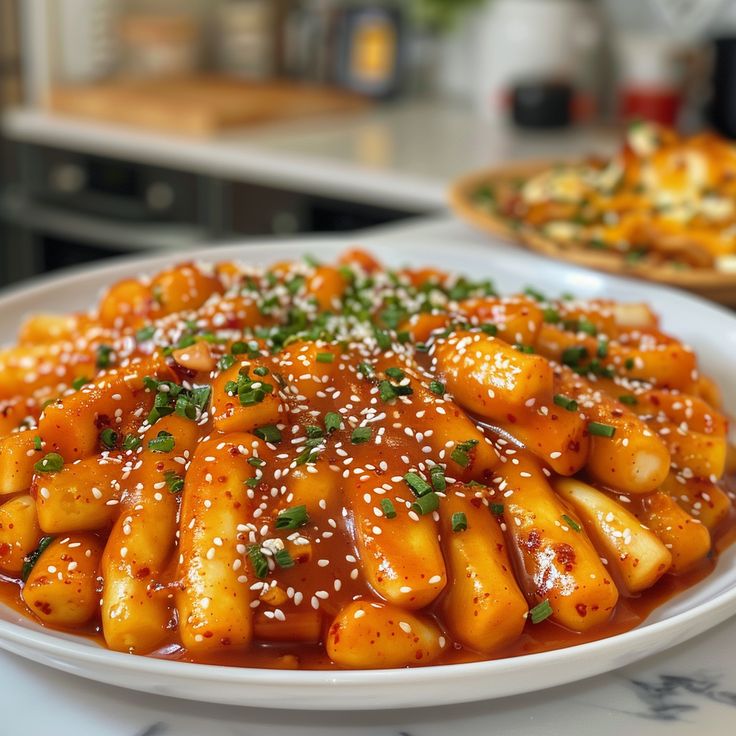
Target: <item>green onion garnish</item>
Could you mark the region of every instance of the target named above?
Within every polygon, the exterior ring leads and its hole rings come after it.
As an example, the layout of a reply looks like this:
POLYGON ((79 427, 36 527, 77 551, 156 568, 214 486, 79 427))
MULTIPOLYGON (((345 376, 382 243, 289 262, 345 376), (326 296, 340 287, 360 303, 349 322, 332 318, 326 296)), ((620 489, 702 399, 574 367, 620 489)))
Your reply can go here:
POLYGON ((333 412, 328 412, 325 416, 325 428, 327 433, 331 433, 341 428, 342 419, 339 413, 333 412))
POLYGON ((533 624, 538 624, 550 617, 553 612, 551 605, 547 599, 529 610, 529 616, 533 624))
POLYGON ((589 422, 587 428, 589 433, 592 435, 609 438, 614 436, 616 429, 614 426, 603 423, 595 422, 589 422))
POLYGON ((443 468, 439 465, 433 465, 430 470, 430 482, 435 491, 445 491, 447 486, 443 468))
POLYGON ((96 357, 96 364, 97 368, 102 369, 109 367, 112 361, 111 357, 114 349, 110 346, 105 344, 101 344, 97 346, 96 357))
POLYGON ((42 440, 40 436, 35 436, 33 440, 34 442, 34 449, 37 451, 41 451, 43 448, 43 444, 42 440))
POLYGON ((428 494, 432 491, 432 486, 415 472, 408 472, 403 477, 404 480, 418 497, 428 494))
POLYGON ((638 400, 636 396, 632 394, 628 394, 624 395, 618 396, 618 400, 622 403, 629 406, 634 406, 638 404, 638 400))
POLYGON ((99 438, 103 446, 108 449, 114 449, 117 443, 118 437, 117 433, 113 429, 109 428, 105 428, 99 433, 99 438))
POLYGON ((564 395, 560 394, 556 394, 553 398, 554 403, 559 406, 567 410, 572 412, 577 411, 578 405, 576 401, 564 395))
POLYGON ((371 439, 372 433, 372 428, 368 427, 358 427, 353 430, 351 437, 351 444, 361 444, 367 442, 371 439))
POLYGON ((430 492, 420 496, 412 503, 411 508, 414 511, 420 516, 429 514, 437 510, 439 506, 439 496, 434 492, 430 492))
POLYGON ((157 436, 148 442, 148 447, 152 452, 161 453, 168 453, 174 450, 175 444, 175 438, 171 433, 164 431, 160 431, 157 436))
POLYGON ((444 396, 445 392, 445 386, 442 382, 434 380, 429 383, 429 390, 433 393, 438 396, 444 396))
POLYGON ((581 532, 581 526, 573 519, 568 515, 563 513, 562 517, 563 521, 572 529, 577 532, 581 532))
POLYGON ((90 383, 90 379, 85 376, 79 376, 72 380, 71 385, 74 389, 78 391, 86 384, 90 383))
POLYGON ((47 454, 40 460, 34 464, 34 470, 39 473, 51 473, 60 471, 64 465, 64 460, 60 454, 52 452, 47 454))
POLYGON ((369 364, 365 362, 360 362, 357 367, 359 373, 365 378, 372 378, 375 373, 374 368, 369 364))
POLYGON ((624 363, 625 368, 628 370, 632 370, 635 366, 635 362, 633 358, 627 358, 624 363))
POLYGON ((401 381, 405 376, 404 371, 397 367, 390 367, 385 370, 385 374, 391 378, 397 381, 401 381))
POLYGON ((333 363, 335 356, 332 352, 321 352, 316 354, 316 358, 317 362, 322 363, 333 363))
POLYGON ((599 338, 597 350, 597 355, 599 358, 603 358, 607 357, 608 353, 608 341, 603 338, 599 338))
POLYGON ((257 366, 253 371, 254 374, 260 377, 262 377, 268 375, 269 371, 268 367, 262 366, 257 366))
POLYGON ((254 430, 254 434, 268 443, 276 443, 281 440, 282 436, 280 431, 276 425, 270 424, 272 425, 265 425, 254 430))
POLYGON ((300 505, 282 511, 277 517, 275 524, 275 529, 288 529, 292 530, 300 527, 307 523, 309 519, 305 505, 300 505))
POLYGON ((478 444, 478 440, 468 440, 457 445, 452 452, 450 456, 452 460, 465 469, 470 463, 470 458, 468 454, 470 450, 478 444))
POLYGON ((491 323, 487 323, 480 325, 480 330, 484 333, 490 336, 496 336, 498 332, 498 328, 495 324, 491 323))
POLYGON ((136 436, 132 434, 126 434, 123 440, 122 447, 125 450, 134 450, 138 448, 141 444, 141 440, 136 436))
POLYGON ((184 484, 184 478, 170 470, 165 472, 165 482, 170 493, 174 494, 179 493, 183 490, 184 484))
POLYGON ((265 578, 268 574, 268 563, 265 556, 261 551, 259 545, 252 545, 248 547, 247 554, 256 576, 261 579, 265 578))
POLYGON ((490 505, 490 509, 493 514, 497 516, 503 515, 504 511, 504 504, 492 503, 490 505))
POLYGON ((543 319, 545 323, 555 324, 561 322, 561 316, 559 312, 555 309, 551 307, 548 307, 543 310, 543 319))
POLYGON ((220 371, 225 371, 232 367, 236 363, 236 358, 231 354, 226 354, 221 357, 218 362, 217 366, 220 371))
POLYGON ((135 338, 137 342, 144 342, 151 339, 155 333, 155 326, 151 325, 140 329, 135 333, 135 338))
POLYGON ((285 569, 290 568, 295 566, 295 562, 287 549, 283 548, 274 553, 273 557, 275 562, 280 568, 285 569))
POLYGON ((54 539, 54 537, 49 535, 41 538, 37 547, 34 551, 24 557, 24 559, 21 576, 23 581, 26 582, 31 572, 41 555, 51 543, 54 539))
POLYGON ((580 361, 586 358, 588 354, 586 348, 581 346, 577 346, 575 347, 570 347, 563 350, 562 359, 563 364, 573 367, 579 366, 580 361))
POLYGON ((395 518, 397 514, 393 502, 389 499, 385 498, 380 501, 381 508, 386 518, 391 519, 395 518))
POLYGON ((452 514, 451 521, 452 530, 455 532, 458 532, 467 530, 467 518, 465 512, 457 512, 452 514))

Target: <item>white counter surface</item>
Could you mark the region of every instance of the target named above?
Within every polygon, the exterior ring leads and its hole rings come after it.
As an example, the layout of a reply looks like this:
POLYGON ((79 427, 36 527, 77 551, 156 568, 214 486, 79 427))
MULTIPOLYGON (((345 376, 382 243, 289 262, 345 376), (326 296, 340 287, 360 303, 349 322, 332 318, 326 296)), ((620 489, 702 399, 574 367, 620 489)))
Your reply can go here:
POLYGON ((219 177, 420 212, 444 208, 448 183, 464 172, 514 159, 566 158, 594 152, 610 152, 616 145, 615 133, 599 129, 572 129, 560 132, 522 133, 483 121, 465 109, 442 103, 404 103, 393 106, 379 106, 366 113, 249 128, 212 138, 186 138, 63 117, 37 110, 19 109, 8 111, 2 119, 3 132, 11 139, 166 166, 219 177))

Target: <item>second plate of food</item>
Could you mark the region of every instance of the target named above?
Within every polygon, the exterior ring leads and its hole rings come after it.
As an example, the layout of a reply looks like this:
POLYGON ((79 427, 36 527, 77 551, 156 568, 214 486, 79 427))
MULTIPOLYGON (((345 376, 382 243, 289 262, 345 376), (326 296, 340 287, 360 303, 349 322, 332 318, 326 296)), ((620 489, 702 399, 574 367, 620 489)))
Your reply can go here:
POLYGON ((200 265, 175 266, 170 257, 131 260, 49 279, 6 295, 0 302, 0 336, 10 342, 27 316, 55 313, 26 320, 17 346, 1 354, 4 407, 0 566, 3 571, 0 646, 64 671, 143 691, 216 702, 288 708, 351 709, 425 706, 503 696, 558 685, 613 669, 693 636, 736 612, 736 584, 724 414, 733 411, 731 367, 736 359, 736 319, 722 311, 677 293, 549 263, 501 245, 495 258, 482 245, 429 246, 417 235, 370 244, 370 254, 344 254, 346 243, 331 241, 202 250, 200 265))
POLYGON ((486 171, 476 172, 460 179, 451 190, 451 202, 458 215, 485 232, 525 246, 547 256, 607 272, 650 280, 686 289, 726 305, 736 305, 736 194, 733 183, 736 176, 736 151, 732 143, 708 132, 685 139, 669 130, 641 122, 630 127, 620 153, 609 159, 592 158, 577 162, 565 161, 521 162, 486 171))

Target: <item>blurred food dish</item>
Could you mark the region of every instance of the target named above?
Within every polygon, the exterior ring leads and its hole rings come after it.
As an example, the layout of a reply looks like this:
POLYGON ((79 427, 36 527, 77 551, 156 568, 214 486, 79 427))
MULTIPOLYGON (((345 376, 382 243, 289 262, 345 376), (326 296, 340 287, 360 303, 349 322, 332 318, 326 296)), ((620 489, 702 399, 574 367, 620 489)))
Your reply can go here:
POLYGON ((620 152, 610 159, 591 158, 581 162, 524 162, 489 171, 472 174, 456 183, 451 192, 452 205, 461 217, 494 234, 509 238, 547 255, 597 269, 676 285, 725 304, 736 304, 736 147, 711 132, 685 138, 666 128, 647 123, 631 124, 620 152))

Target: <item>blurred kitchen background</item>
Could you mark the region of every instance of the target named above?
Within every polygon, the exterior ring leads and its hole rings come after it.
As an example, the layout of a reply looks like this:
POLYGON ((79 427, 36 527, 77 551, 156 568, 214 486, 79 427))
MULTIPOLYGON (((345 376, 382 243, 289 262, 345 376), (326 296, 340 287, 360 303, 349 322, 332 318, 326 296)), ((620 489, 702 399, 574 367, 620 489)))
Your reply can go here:
POLYGON ((448 183, 466 171, 512 159, 557 158, 613 151, 625 120, 648 117, 690 131, 711 123, 727 135, 736 135, 736 2, 729 0, 79 0, 0 0, 0 284, 52 269, 122 253, 168 248, 182 254, 203 242, 268 235, 359 230, 443 210, 448 183))

